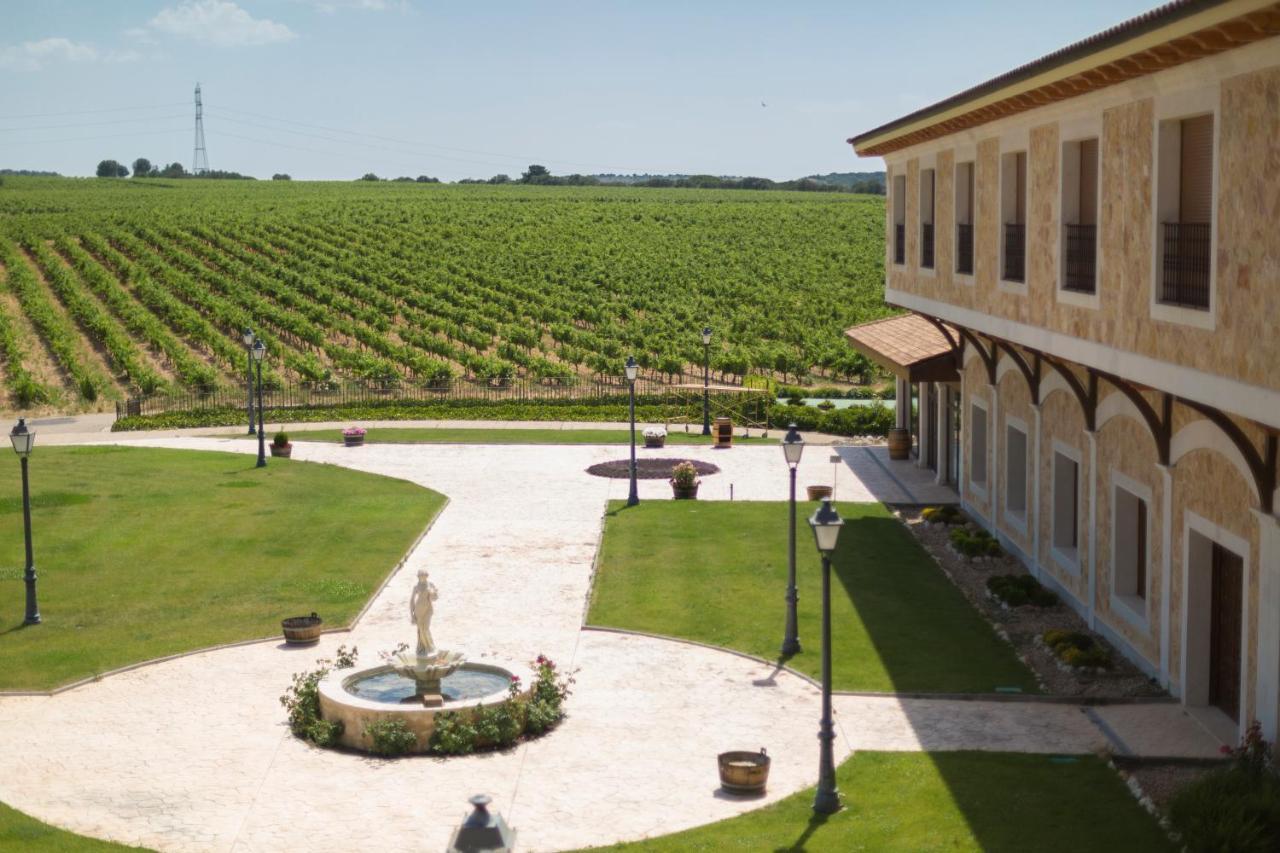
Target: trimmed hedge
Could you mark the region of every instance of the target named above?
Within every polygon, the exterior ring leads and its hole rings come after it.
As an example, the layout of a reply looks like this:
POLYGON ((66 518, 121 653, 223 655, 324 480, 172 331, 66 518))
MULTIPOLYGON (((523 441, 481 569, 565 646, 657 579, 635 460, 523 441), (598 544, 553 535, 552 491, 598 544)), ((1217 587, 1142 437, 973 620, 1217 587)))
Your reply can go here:
POLYGON ((842 436, 860 436, 864 435, 883 436, 895 425, 895 413, 883 405, 853 406, 843 409, 824 411, 815 407, 776 404, 769 407, 769 423, 776 427, 784 427, 790 423, 795 423, 800 431, 813 431, 842 436))

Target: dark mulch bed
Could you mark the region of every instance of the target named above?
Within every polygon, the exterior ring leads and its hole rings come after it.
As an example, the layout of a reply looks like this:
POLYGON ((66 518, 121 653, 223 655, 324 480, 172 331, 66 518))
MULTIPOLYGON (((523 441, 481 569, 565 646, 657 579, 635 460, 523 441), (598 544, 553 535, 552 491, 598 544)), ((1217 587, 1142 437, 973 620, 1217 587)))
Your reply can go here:
MULTIPOLYGON (((704 476, 719 473, 720 469, 714 464, 695 460, 676 458, 637 458, 637 479, 669 479, 675 466, 682 462, 691 462, 700 476, 704 476)), ((608 461, 591 466, 586 470, 590 475, 618 479, 627 479, 630 475, 630 459, 608 461)))

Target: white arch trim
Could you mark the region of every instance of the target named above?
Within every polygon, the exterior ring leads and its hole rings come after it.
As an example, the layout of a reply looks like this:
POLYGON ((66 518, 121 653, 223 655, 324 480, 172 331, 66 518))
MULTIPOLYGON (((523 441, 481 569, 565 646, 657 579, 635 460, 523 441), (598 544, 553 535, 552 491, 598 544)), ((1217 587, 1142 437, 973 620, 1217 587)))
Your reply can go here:
POLYGON ((1150 430, 1146 420, 1134 402, 1125 394, 1119 391, 1113 391, 1099 403, 1096 413, 1096 430, 1100 431, 1107 422, 1118 416, 1127 416, 1136 421, 1149 436, 1150 430))
POLYGON ((1185 455, 1195 450, 1204 449, 1216 452, 1226 458, 1242 476, 1255 500, 1260 500, 1253 473, 1240 450, 1220 428, 1207 419, 1201 418, 1183 427, 1172 438, 1170 460, 1170 464, 1174 465, 1185 455))
POLYGON ((1040 382, 1040 401, 1042 405, 1054 391, 1061 391, 1067 393, 1075 404, 1079 405, 1074 392, 1059 372, 1052 367, 1048 367, 1040 382))
POLYGON ((970 341, 965 341, 965 345, 963 349, 963 367, 967 369, 969 364, 972 359, 980 357, 974 345, 970 341))
POLYGON ((1012 370, 1017 370, 1017 366, 1011 358, 1003 352, 998 359, 996 373, 996 381, 997 385, 1001 382, 1005 374, 1012 370))

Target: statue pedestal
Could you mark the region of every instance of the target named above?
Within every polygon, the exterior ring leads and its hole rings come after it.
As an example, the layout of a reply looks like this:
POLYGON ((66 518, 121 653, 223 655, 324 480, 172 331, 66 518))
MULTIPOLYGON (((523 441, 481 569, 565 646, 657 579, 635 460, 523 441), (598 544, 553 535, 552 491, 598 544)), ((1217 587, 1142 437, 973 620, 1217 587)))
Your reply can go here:
POLYGON ((443 697, 437 693, 432 693, 430 694, 423 694, 421 697, 422 705, 427 708, 438 708, 443 706, 443 697))

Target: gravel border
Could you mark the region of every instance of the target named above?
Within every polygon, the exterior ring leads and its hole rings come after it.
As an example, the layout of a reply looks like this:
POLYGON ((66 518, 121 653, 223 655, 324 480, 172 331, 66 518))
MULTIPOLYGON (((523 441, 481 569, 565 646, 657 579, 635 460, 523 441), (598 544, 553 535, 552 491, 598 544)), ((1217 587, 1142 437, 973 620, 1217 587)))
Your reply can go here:
POLYGON ((1078 613, 1064 603, 1048 608, 1026 606, 1010 608, 988 594, 986 580, 995 575, 1029 573, 1020 561, 1007 553, 997 557, 966 558, 952 548, 949 537, 949 526, 941 522, 930 523, 921 518, 922 507, 900 507, 892 510, 970 602, 1014 648, 1018 655, 1035 674, 1043 691, 1053 695, 1106 699, 1166 697, 1166 692, 1113 648, 1100 635, 1090 631, 1078 613), (1045 630, 1060 629, 1087 633, 1112 652, 1112 667, 1108 670, 1082 670, 1063 666, 1039 638, 1045 630))

